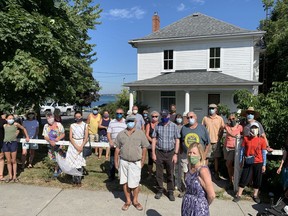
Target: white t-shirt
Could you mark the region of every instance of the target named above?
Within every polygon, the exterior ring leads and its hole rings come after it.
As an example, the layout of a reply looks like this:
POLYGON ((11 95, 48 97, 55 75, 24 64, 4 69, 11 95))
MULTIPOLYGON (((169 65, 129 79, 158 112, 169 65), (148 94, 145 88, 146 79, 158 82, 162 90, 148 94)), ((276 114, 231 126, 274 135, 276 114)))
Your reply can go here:
POLYGON ((34 137, 36 132, 37 128, 39 128, 39 122, 36 120, 31 120, 33 121, 28 120, 24 120, 23 125, 27 131, 27 132, 29 136, 29 138, 33 138, 36 139, 38 138, 38 134, 36 134, 36 137, 34 137))

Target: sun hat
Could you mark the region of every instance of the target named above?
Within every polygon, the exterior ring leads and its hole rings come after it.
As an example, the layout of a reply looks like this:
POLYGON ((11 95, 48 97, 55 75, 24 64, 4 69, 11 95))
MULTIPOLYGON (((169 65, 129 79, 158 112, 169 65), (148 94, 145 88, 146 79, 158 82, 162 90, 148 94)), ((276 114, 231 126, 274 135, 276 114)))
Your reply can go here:
POLYGON ((260 113, 256 111, 255 111, 254 107, 248 107, 248 109, 244 110, 241 111, 241 116, 246 117, 247 115, 247 113, 253 113, 254 115, 254 119, 258 118, 260 115, 260 113))

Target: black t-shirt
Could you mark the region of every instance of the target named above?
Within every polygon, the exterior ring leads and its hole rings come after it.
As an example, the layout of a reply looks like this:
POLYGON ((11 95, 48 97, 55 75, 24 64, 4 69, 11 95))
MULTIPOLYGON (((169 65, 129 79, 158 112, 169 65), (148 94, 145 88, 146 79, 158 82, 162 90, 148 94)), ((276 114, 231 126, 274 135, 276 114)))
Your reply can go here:
POLYGON ((3 120, 0 116, 0 142, 2 143, 4 139, 4 126, 3 128, 4 124, 7 124, 7 122, 4 118, 3 120))

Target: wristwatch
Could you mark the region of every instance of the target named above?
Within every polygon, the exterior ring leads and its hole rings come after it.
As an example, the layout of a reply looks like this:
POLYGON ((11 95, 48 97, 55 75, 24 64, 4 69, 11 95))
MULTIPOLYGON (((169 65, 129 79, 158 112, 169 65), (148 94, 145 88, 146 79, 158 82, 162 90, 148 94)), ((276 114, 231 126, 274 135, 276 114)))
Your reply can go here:
POLYGON ((174 154, 178 155, 178 153, 174 152, 174 154))

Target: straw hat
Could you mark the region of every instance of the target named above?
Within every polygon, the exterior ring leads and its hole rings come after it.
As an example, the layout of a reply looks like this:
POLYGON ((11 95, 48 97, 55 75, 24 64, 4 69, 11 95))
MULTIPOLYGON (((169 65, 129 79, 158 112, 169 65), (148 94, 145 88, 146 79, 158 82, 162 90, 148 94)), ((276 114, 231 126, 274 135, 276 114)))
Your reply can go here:
POLYGON ((256 111, 255 111, 254 107, 248 107, 248 109, 244 110, 241 111, 241 116, 246 117, 247 115, 247 113, 253 113, 254 115, 254 119, 258 118, 260 115, 260 113, 256 111))

